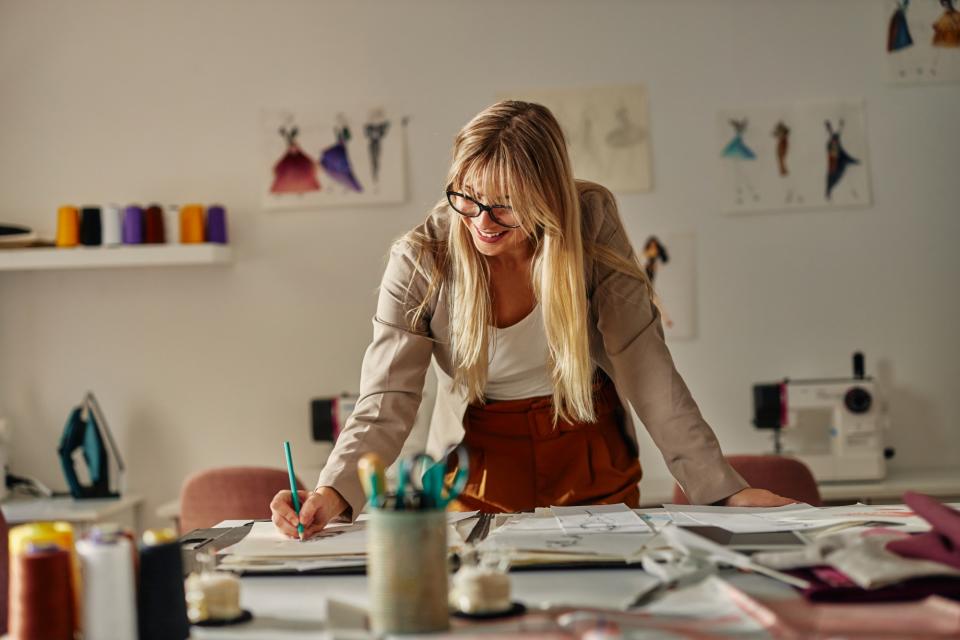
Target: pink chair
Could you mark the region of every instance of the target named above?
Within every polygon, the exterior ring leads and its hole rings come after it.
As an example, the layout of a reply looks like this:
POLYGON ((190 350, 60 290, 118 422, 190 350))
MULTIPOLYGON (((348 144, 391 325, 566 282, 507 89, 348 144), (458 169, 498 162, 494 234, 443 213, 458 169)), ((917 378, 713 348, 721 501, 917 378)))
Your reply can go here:
MULTIPOLYGON (((792 458, 773 455, 734 455, 725 457, 731 465, 752 487, 764 489, 785 497, 815 506, 821 506, 822 502, 816 482, 808 467, 802 461, 792 458)), ((675 504, 690 504, 680 486, 675 485, 673 499, 675 504)))
MULTIPOLYGON (((290 488, 287 470, 262 467, 226 467, 200 471, 187 478, 182 487, 180 499, 180 528, 183 533, 199 528, 206 528, 226 519, 267 519, 271 518, 270 503, 277 491, 290 488)), ((298 489, 304 489, 298 478, 297 483, 298 489)))
POLYGON ((8 600, 9 584, 8 527, 2 512, 0 510, 0 635, 6 634, 8 625, 8 600))

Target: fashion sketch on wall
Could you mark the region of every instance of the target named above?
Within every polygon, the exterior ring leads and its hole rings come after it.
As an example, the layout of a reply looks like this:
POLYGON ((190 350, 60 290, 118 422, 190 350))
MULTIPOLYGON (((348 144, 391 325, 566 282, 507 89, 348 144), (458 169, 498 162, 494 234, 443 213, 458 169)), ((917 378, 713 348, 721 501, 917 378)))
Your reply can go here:
POLYGON ((863 103, 857 102, 832 103, 776 107, 763 107, 721 110, 717 119, 717 154, 721 165, 722 185, 721 200, 724 211, 729 213, 822 208, 870 205, 871 199, 863 103))
POLYGON ((637 85, 611 87, 520 90, 500 93, 497 99, 515 99, 543 104, 552 111, 564 130, 576 178, 598 182, 616 193, 649 192, 652 187, 647 99, 645 89, 637 85))
POLYGON ((956 0, 886 0, 882 3, 885 19, 882 37, 885 47, 888 80, 895 83, 935 83, 960 81, 960 15, 956 0))
POLYGON ((639 258, 653 286, 655 302, 660 311, 666 339, 692 339, 696 337, 696 259, 696 235, 690 232, 660 232, 639 236, 643 240, 637 247, 639 258))
POLYGON ((373 107, 327 111, 316 109, 287 109, 265 110, 261 113, 262 161, 262 203, 265 209, 308 209, 317 207, 365 204, 399 203, 405 201, 405 121, 383 107, 373 107))

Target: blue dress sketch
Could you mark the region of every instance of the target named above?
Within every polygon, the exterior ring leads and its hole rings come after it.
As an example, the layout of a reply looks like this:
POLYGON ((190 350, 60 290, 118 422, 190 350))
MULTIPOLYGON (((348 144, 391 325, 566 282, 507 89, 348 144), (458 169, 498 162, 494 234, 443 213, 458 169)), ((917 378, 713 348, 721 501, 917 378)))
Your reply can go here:
POLYGON ((898 5, 890 19, 888 31, 887 48, 888 52, 898 51, 909 47, 913 45, 913 40, 910 33, 906 17, 906 11, 909 4, 909 0, 899 0, 898 5))
MULTIPOLYGON (((856 165, 861 162, 849 155, 842 145, 841 137, 844 124, 843 119, 839 119, 837 130, 834 130, 829 120, 824 122, 828 133, 827 154, 826 199, 830 201, 832 192, 843 177, 849 165, 856 165)), ((856 191, 852 193, 856 198, 856 191)))
POLYGON ((335 131, 337 142, 322 151, 319 163, 324 170, 328 173, 333 180, 350 189, 357 192, 362 192, 363 188, 355 177, 346 148, 346 142, 350 140, 350 132, 348 126, 340 126, 335 131))
POLYGON ((759 196, 744 173, 742 162, 756 160, 756 153, 744 142, 743 137, 748 125, 748 120, 744 118, 740 120, 729 119, 729 124, 734 128, 734 138, 722 149, 721 156, 732 161, 734 165, 734 173, 736 200, 736 204, 743 204, 745 195, 749 195, 754 202, 759 201, 759 196))

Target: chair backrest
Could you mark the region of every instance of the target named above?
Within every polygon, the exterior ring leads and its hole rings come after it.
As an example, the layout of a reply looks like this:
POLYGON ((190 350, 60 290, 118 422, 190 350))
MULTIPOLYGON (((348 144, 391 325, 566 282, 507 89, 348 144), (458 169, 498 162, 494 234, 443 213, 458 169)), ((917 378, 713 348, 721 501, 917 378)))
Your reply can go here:
MULTIPOLYGON (((290 488, 287 471, 282 469, 259 467, 223 467, 197 472, 186 479, 181 490, 180 503, 180 529, 184 533, 197 528, 206 528, 226 519, 267 519, 271 518, 270 502, 278 491, 290 488)), ((302 490, 303 484, 297 479, 297 487, 302 490)))
POLYGON ((9 561, 8 526, 1 510, 0 511, 0 635, 6 634, 8 625, 8 604, 9 582, 9 561))
MULTIPOLYGON (((808 467, 799 459, 774 455, 733 455, 725 457, 731 465, 747 482, 751 487, 769 490, 779 495, 815 506, 821 506, 822 502, 817 484, 808 467)), ((674 488, 674 504, 690 504, 679 485, 674 488)))

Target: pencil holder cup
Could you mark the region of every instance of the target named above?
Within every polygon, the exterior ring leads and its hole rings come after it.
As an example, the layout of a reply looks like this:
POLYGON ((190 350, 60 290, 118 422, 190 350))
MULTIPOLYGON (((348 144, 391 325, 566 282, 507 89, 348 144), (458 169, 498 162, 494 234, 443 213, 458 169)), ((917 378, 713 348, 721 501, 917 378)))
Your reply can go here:
POLYGON ((447 519, 445 510, 408 510, 369 509, 370 519, 368 523, 368 580, 371 628, 376 634, 401 634, 443 631, 449 629, 447 542, 447 519))

